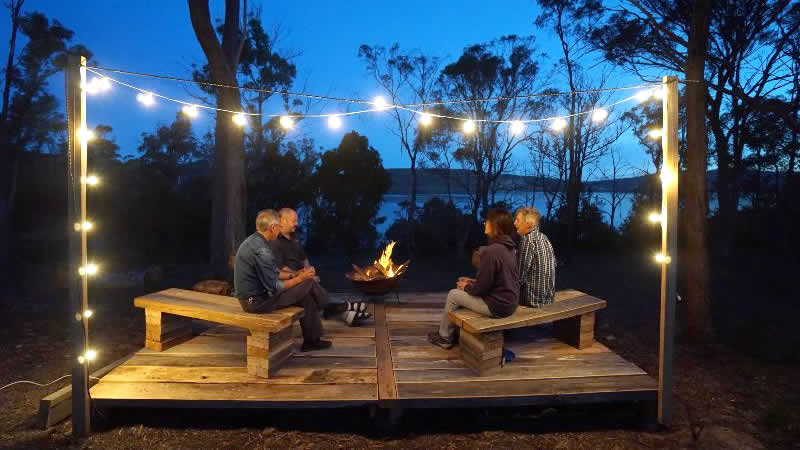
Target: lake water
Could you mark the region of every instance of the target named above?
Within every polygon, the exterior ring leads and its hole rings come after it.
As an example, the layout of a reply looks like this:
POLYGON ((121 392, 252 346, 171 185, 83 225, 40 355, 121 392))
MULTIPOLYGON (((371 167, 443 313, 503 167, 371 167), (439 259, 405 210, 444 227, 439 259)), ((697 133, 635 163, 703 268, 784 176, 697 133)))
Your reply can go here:
MULTIPOLYGON (((508 202, 515 208, 533 204, 542 214, 546 214, 546 200, 543 194, 517 191, 513 192, 498 193, 495 200, 508 202)), ((408 199, 408 195, 386 194, 383 199, 378 216, 386 217, 386 221, 377 227, 379 232, 384 233, 403 212, 403 208, 400 204, 408 199)), ((611 194, 606 192, 592 193, 592 200, 604 213, 604 221, 610 224, 610 204, 611 194)), ((631 213, 633 200, 633 194, 629 194, 621 203, 615 212, 615 226, 619 227, 631 213)), ((464 212, 470 211, 469 195, 452 195, 453 203, 464 212)), ((446 193, 441 195, 426 194, 417 196, 417 205, 421 208, 425 202, 437 196, 446 202, 448 198, 446 193)))

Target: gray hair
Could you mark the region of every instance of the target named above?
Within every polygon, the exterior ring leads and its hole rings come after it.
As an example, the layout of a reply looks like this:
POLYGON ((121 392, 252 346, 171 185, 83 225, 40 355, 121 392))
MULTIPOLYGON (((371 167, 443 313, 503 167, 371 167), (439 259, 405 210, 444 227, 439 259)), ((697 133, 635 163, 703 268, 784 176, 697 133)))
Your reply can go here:
POLYGON ((275 225, 279 224, 280 219, 278 213, 272 209, 260 210, 256 218, 256 230, 260 232, 266 232, 271 225, 275 225))
POLYGON ((297 215, 296 211, 290 208, 282 208, 279 212, 280 219, 287 218, 293 215, 297 215))
POLYGON ((534 207, 521 207, 516 211, 516 215, 520 216, 527 224, 533 227, 538 227, 541 219, 541 215, 539 211, 534 207))

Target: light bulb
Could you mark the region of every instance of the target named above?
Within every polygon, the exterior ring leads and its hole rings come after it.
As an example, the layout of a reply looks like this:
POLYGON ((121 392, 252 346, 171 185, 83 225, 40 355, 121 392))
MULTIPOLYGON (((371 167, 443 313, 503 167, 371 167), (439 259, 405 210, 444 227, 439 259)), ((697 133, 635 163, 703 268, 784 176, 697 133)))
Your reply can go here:
POLYGON ((89 231, 93 228, 93 224, 92 223, 88 221, 84 221, 83 223, 75 223, 74 225, 75 231, 83 231, 81 230, 89 231))
POLYGON ((279 122, 281 126, 285 129, 290 129, 294 126, 294 122, 292 117, 288 115, 283 115, 285 116, 281 116, 279 122))
POLYGON ((247 121, 247 120, 244 114, 240 112, 241 113, 234 114, 232 118, 233 122, 238 126, 240 127, 244 127, 246 125, 247 121))
POLYGON ((563 118, 556 118, 552 123, 550 128, 554 131, 560 131, 564 129, 567 125, 567 121, 563 118))
POLYGON ((523 122, 519 121, 512 121, 510 126, 510 130, 513 135, 518 135, 523 133, 525 129, 525 125, 523 122))
POLYGON ((657 253, 654 257, 655 261, 662 264, 668 264, 671 262, 671 258, 667 255, 665 255, 662 253, 657 253))
POLYGON ((671 182, 673 178, 672 174, 669 170, 663 169, 662 170, 660 174, 660 178, 662 182, 663 185, 669 185, 671 182))
POLYGON ((657 212, 653 212, 649 214, 648 219, 650 222, 655 223, 661 222, 662 218, 661 214, 657 212))
POLYGON ((97 84, 100 90, 103 91, 107 91, 111 89, 111 83, 109 79, 105 77, 101 77, 103 78, 99 78, 97 84))
POLYGON ((418 117, 418 121, 420 125, 426 126, 430 125, 432 122, 432 117, 430 114, 426 113, 420 113, 418 117))
POLYGON ((339 129, 342 125, 342 121, 340 117, 338 116, 330 116, 328 119, 328 126, 332 129, 339 129))
POLYGON ((78 131, 79 138, 83 141, 88 142, 94 139, 95 135, 93 131, 84 127, 81 127, 78 131))
POLYGON ((90 349, 86 351, 85 355, 85 359, 88 361, 92 361, 96 358, 97 354, 98 353, 94 350, 90 349))
POLYGON ((90 175, 86 177, 84 181, 87 185, 91 186, 95 186, 99 184, 100 180, 98 176, 94 175, 90 175))
POLYGON ((654 88, 651 93, 653 98, 658 99, 662 99, 663 97, 663 89, 659 88, 654 88))
POLYGON ((97 78, 93 78, 89 83, 85 83, 81 86, 87 94, 92 95, 96 94, 100 91, 100 87, 97 82, 97 78))
POLYGON ((188 117, 192 118, 196 118, 199 114, 198 108, 194 105, 184 105, 182 108, 182 112, 188 117))
POLYGON ((152 93, 148 92, 140 92, 137 96, 137 100, 145 106, 151 106, 155 103, 155 99, 152 93))
POLYGON ((609 114, 608 111, 602 108, 597 108, 599 109, 596 109, 592 112, 591 117, 592 122, 598 123, 603 121, 607 118, 609 114))
POLYGON ((78 356, 78 358, 77 359, 80 364, 84 364, 85 362, 85 358, 82 356, 78 356))
POLYGON ((83 314, 83 317, 87 318, 87 319, 91 317, 93 314, 94 313, 90 310, 85 310, 83 314))
POLYGON ((92 263, 88 263, 84 268, 83 266, 79 268, 79 274, 82 276, 86 275, 90 276, 95 275, 98 271, 98 266, 92 263))
POLYGON ((373 104, 378 111, 382 111, 388 108, 388 104, 385 98, 381 96, 376 96, 373 100, 373 104))
POLYGON ((661 138, 663 133, 661 129, 660 129, 655 128, 648 131, 648 136, 652 139, 656 139, 661 138))
POLYGON ((463 124, 463 129, 464 133, 469 134, 475 131, 476 127, 476 125, 474 121, 470 120, 466 120, 463 124))
POLYGON ((641 91, 639 91, 635 96, 636 100, 641 103, 646 101, 650 99, 653 95, 653 91, 649 89, 641 91))

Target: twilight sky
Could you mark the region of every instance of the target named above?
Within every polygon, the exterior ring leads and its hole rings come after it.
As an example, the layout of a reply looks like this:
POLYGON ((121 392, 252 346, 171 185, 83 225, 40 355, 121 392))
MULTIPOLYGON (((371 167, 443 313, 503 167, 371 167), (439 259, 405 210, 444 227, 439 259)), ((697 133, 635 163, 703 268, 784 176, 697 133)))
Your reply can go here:
MULTIPOLYGON (((262 21, 268 30, 279 24, 284 34, 278 48, 301 53, 294 60, 299 72, 293 90, 341 97, 372 98, 379 93, 373 80, 367 76, 357 54, 360 44, 388 46, 397 41, 402 48, 421 50, 449 62, 455 60, 466 46, 510 34, 537 36, 538 51, 551 56, 540 61, 541 73, 550 73, 559 54, 551 33, 538 30, 532 23, 539 11, 533 0, 508 0, 501 3, 482 0, 385 2, 358 0, 336 2, 317 0, 298 2, 276 2, 249 0, 250 6, 261 4, 263 8, 262 21)), ((76 32, 73 42, 87 45, 99 66, 189 78, 191 63, 201 64, 206 60, 191 28, 187 3, 182 0, 93 1, 65 2, 50 0, 26 0, 24 11, 40 11, 76 32)), ((151 132, 158 126, 173 121, 180 105, 159 100, 154 107, 144 108, 135 100, 136 92, 115 84, 112 91, 88 98, 88 125, 106 124, 113 127, 112 136, 120 146, 123 154, 136 155, 141 132, 151 132)), ((391 123, 386 116, 371 114, 345 118, 344 127, 336 131, 329 130, 324 120, 308 119, 291 132, 295 137, 308 136, 325 149, 335 147, 344 133, 355 130, 369 138, 371 144, 381 152, 385 167, 405 167, 407 163, 396 139, 387 128, 391 123)), ((111 74, 116 78, 136 86, 186 101, 192 101, 185 86, 174 82, 111 74)), ((634 138, 626 138, 619 143, 629 164, 645 169, 648 159, 634 138)), ((194 121, 196 134, 201 135, 213 127, 213 113, 207 111, 194 121)), ((609 86, 639 85, 639 79, 617 70, 609 86)), ((4 8, 0 31, 3 55, 7 51, 9 31, 8 15, 4 8)), ((341 112, 346 105, 333 103, 313 104, 312 112, 341 112)), ((63 76, 57 74, 51 82, 53 92, 63 98, 63 76)), ((222 18, 224 3, 212 0, 212 16, 222 18)), ((553 87, 565 90, 563 76, 557 73, 552 77, 553 87)), ((519 146, 518 162, 527 162, 527 150, 519 146)), ((612 98, 616 100, 631 95, 626 91, 612 98)), ((280 114, 281 108, 276 102, 270 109, 280 114)))

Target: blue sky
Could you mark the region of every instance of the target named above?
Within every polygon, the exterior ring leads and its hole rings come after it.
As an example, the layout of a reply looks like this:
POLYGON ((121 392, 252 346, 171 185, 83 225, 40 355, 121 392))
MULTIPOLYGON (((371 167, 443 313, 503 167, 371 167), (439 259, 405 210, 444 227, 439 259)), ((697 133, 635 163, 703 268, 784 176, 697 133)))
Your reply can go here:
MULTIPOLYGON (((558 48, 549 33, 537 30, 533 23, 538 11, 534 0, 508 0, 502 3, 473 0, 446 2, 411 0, 400 2, 355 1, 341 2, 310 0, 303 2, 261 2, 250 0, 249 5, 263 4, 262 21, 267 29, 279 24, 284 33, 279 48, 301 52, 295 60, 299 74, 294 90, 344 97, 370 98, 379 93, 375 84, 366 74, 357 54, 360 44, 389 45, 396 41, 404 48, 421 50, 427 54, 451 61, 457 58, 465 46, 509 34, 536 35, 539 50, 552 56, 540 61, 543 71, 549 72, 558 56, 558 48)), ((100 66, 190 78, 190 64, 202 64, 205 60, 190 23, 187 3, 182 0, 101 1, 65 2, 49 0, 27 0, 24 10, 41 11, 76 32, 74 42, 86 45, 100 66)), ((111 92, 89 98, 87 112, 89 125, 106 124, 114 127, 112 135, 124 153, 134 155, 142 132, 152 132, 157 125, 170 123, 181 106, 161 101, 148 110, 135 101, 135 92, 116 85, 111 92)), ((353 129, 367 136, 371 144, 380 151, 386 167, 405 167, 407 163, 394 136, 388 131, 389 119, 378 115, 348 118, 340 130, 331 132, 322 121, 307 120, 292 132, 295 136, 308 136, 325 149, 335 147, 343 134, 353 129)), ((128 76, 114 76, 137 86, 191 102, 185 87, 175 83, 128 76)), ((633 138, 621 142, 628 163, 643 168, 648 159, 633 138)), ((207 112, 194 122, 198 136, 213 127, 212 116, 207 112)), ((618 71, 611 85, 620 86, 640 83, 637 78, 618 71)), ((54 93, 63 97, 63 77, 59 75, 51 83, 54 93)), ((313 112, 336 112, 337 104, 315 104, 313 112)), ((212 1, 212 16, 222 17, 223 1, 212 1)), ((0 26, 0 36, 8 36, 8 18, 0 26)), ((563 82, 557 74, 553 79, 554 87, 564 89, 563 82)), ((526 150, 520 147, 519 162, 527 161, 526 150)), ((6 54, 8 42, 5 38, 1 50, 6 54)))

